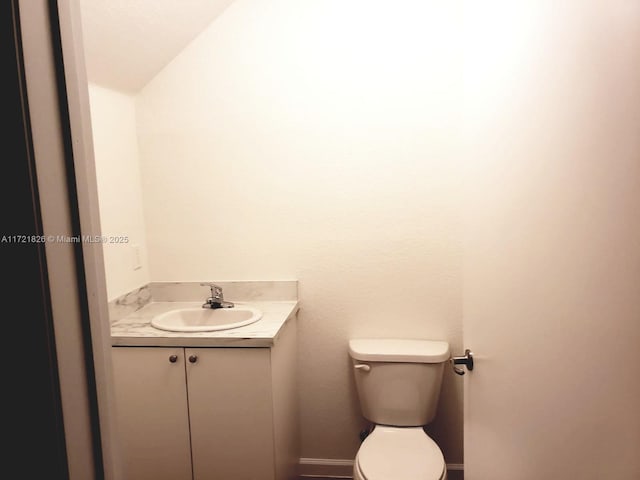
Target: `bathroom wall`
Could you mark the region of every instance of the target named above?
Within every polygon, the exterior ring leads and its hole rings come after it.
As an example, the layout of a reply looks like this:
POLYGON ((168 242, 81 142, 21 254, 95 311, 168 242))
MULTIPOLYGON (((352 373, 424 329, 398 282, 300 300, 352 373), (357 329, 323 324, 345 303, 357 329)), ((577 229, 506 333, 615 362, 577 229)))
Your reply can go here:
MULTIPOLYGON (((138 136, 150 274, 152 281, 299 279, 300 316, 299 363, 303 458, 352 459, 359 445, 358 431, 367 424, 360 415, 347 350, 349 337, 405 337, 449 340, 454 351, 461 351, 461 250, 458 175, 455 159, 459 54, 454 34, 457 11, 446 2, 391 1, 281 0, 266 2, 238 0, 138 94, 136 99, 138 136)), ((462 379, 446 369, 439 415, 429 429, 451 463, 462 463, 462 379)))
POLYGON ((147 259, 144 217, 143 216, 138 147, 136 133, 135 97, 94 85, 89 85, 91 116, 96 166, 102 235, 108 238, 103 242, 105 270, 108 298, 111 300, 149 282, 149 272, 147 259), (122 242, 114 237, 128 236, 128 241, 122 242))

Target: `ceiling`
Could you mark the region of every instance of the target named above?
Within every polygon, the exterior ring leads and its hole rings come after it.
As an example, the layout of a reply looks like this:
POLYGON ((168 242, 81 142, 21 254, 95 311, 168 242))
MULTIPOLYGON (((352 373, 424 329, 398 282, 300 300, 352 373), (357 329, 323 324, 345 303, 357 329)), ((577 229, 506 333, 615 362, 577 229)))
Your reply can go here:
POLYGON ((89 81, 105 87, 131 93, 136 92, 143 87, 189 43, 214 20, 231 4, 234 0, 80 0, 87 73, 89 81))

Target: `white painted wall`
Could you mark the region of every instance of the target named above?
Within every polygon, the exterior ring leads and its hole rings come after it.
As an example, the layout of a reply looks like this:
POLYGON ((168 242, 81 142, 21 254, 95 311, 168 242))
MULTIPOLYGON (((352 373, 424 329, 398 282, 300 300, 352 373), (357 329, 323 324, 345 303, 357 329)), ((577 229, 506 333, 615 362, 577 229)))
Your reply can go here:
POLYGON ((109 301, 149 282, 149 278, 142 199, 134 97, 112 90, 90 84, 89 88, 92 126, 102 234, 107 237, 118 236, 128 236, 129 243, 117 243, 109 241, 103 244, 107 292, 109 301), (141 268, 133 270, 136 244, 139 248, 141 268))
MULTIPOLYGON (((455 350, 461 350, 461 267, 457 172, 454 160, 458 64, 454 8, 444 2, 400 1, 279 0, 266 2, 238 0, 141 91, 137 98, 137 119, 151 279, 155 281, 294 279, 300 280, 300 391, 303 457, 352 459, 359 445, 358 432, 365 423, 360 416, 347 351, 347 339, 360 336, 447 339, 455 350)), ((431 429, 450 463, 462 461, 462 408, 460 379, 447 370, 439 415, 431 429)))

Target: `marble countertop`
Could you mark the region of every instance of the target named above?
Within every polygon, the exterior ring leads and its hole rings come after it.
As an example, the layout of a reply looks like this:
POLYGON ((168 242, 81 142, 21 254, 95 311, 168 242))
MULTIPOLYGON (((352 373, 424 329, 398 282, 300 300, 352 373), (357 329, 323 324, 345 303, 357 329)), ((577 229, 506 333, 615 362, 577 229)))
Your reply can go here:
POLYGON ((294 318, 299 308, 299 303, 295 301, 259 301, 235 302, 238 306, 243 305, 259 309, 263 315, 261 319, 254 323, 245 326, 232 329, 206 332, 174 332, 157 329, 151 326, 151 319, 156 315, 175 309, 201 307, 202 302, 157 301, 149 303, 138 310, 116 321, 111 324, 111 337, 113 346, 160 346, 205 347, 270 347, 274 346, 280 333, 286 323, 294 318))

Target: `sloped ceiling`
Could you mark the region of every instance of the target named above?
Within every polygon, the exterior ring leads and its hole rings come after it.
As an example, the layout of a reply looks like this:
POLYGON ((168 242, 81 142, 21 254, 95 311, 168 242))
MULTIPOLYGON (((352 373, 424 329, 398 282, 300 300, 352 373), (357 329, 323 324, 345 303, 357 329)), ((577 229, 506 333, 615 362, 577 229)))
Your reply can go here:
POLYGON ((108 88, 131 93, 137 92, 145 85, 189 43, 227 8, 234 0, 80 0, 81 13, 87 71, 89 81, 108 88))

